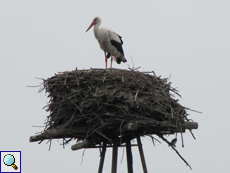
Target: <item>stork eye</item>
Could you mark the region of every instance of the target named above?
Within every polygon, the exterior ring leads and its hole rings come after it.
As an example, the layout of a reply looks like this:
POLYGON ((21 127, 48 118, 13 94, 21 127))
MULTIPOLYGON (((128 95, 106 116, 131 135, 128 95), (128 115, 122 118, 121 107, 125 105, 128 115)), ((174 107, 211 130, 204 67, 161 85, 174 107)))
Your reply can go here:
POLYGON ((98 18, 96 18, 95 20, 94 18, 94 22, 96 22, 98 18))

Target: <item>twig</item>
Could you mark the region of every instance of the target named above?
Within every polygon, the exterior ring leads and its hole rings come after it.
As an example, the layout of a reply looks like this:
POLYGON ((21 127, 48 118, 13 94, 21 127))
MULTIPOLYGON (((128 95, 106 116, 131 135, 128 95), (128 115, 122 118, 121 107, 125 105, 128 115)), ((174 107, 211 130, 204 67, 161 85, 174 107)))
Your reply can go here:
POLYGON ((79 82, 77 75, 77 67, 75 71, 75 76, 77 83, 78 87, 80 85, 79 82))
POLYGON ((64 85, 66 85, 67 78, 68 76, 68 72, 65 77, 64 85))
POLYGON ((139 67, 132 69, 135 71, 139 69, 140 68, 142 67, 140 65, 139 67))
POLYGON ((107 124, 102 121, 102 120, 96 113, 92 112, 100 121, 102 124, 102 125, 106 125, 107 124))
POLYGON ((182 132, 180 133, 181 135, 182 146, 184 149, 184 145, 183 136, 182 132))
POLYGON ((109 141, 110 141, 112 140, 108 138, 104 133, 100 132, 97 130, 95 132, 102 136, 104 138, 108 140, 109 141))
POLYGON ((82 112, 80 108, 73 102, 73 103, 78 109, 82 115, 86 118, 86 117, 82 112))
POLYGON ((124 80, 123 75, 121 78, 123 83, 124 83, 124 80))
POLYGON ((132 56, 130 55, 133 65, 133 69, 135 66, 132 56))
POLYGON ((123 159, 124 153, 124 147, 123 147, 121 160, 120 162, 121 164, 123 159))
POLYGON ((137 96, 139 91, 138 89, 135 95, 135 103, 137 100, 137 96))
POLYGON ((103 84, 104 82, 107 77, 106 75, 103 79, 103 84))
POLYGON ((51 148, 52 137, 51 139, 49 139, 50 144, 49 147, 49 152, 51 148))
POLYGON ((38 144, 41 144, 44 140, 45 139, 41 140, 40 140, 38 144))
POLYGON ((193 133, 192 134, 192 129, 189 129, 189 131, 194 139, 196 140, 196 139, 193 133))
POLYGON ((80 164, 84 163, 83 162, 83 157, 86 150, 87 149, 84 149, 82 155, 82 159, 80 164))
POLYGON ((185 164, 186 162, 187 167, 188 165, 191 170, 193 169, 191 167, 188 163, 180 154, 175 148, 174 145, 173 147, 169 141, 166 141, 168 140, 164 138, 163 135, 159 134, 156 135, 159 137, 164 141, 170 146, 171 146, 171 147, 177 154, 184 162, 185 164))
POLYGON ((161 144, 161 142, 157 139, 152 136, 153 135, 148 135, 146 136, 150 137, 153 143, 153 144, 155 148, 155 144, 154 140, 155 140, 161 144))

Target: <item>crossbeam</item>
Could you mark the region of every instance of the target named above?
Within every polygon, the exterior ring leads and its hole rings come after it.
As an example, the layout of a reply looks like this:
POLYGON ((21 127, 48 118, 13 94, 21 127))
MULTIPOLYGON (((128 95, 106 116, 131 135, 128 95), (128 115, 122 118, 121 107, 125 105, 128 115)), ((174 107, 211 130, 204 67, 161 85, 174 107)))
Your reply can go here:
MULTIPOLYGON (((121 131, 122 133, 131 132, 136 133, 136 135, 141 134, 143 135, 148 134, 157 134, 161 133, 162 134, 172 134, 181 132, 185 132, 186 129, 197 129, 198 127, 198 123, 194 122, 186 122, 180 126, 182 131, 179 131, 175 125, 173 125, 169 122, 162 122, 156 127, 152 126, 154 127, 147 129, 143 129, 137 126, 136 124, 132 123, 128 123, 123 126, 121 130, 119 126, 119 128, 109 133, 113 136, 117 136, 121 135, 121 131)), ((45 131, 38 135, 31 136, 29 140, 31 142, 41 141, 47 139, 69 138, 77 138, 81 139, 85 137, 86 132, 90 133, 94 132, 92 128, 89 132, 87 127, 87 129, 80 128, 76 129, 63 129, 59 128, 55 129, 56 128, 53 129, 49 129, 45 131)), ((83 147, 76 147, 76 149, 74 149, 75 147, 72 148, 72 150, 77 150, 78 149, 85 148, 83 144, 83 147)), ((87 141, 90 143, 97 143, 97 141, 87 141)), ((103 136, 106 137, 106 135, 103 136)), ((79 144, 74 144, 77 145, 79 144)), ((86 145, 89 146, 91 145, 86 145)))

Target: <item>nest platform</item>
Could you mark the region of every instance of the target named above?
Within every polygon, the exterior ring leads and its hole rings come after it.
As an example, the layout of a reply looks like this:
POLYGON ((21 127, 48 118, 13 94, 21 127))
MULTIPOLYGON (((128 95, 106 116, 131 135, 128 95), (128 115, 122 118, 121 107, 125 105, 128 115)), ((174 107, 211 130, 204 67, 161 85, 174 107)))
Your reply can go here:
POLYGON ((188 118, 188 109, 180 104, 174 95, 180 96, 177 90, 173 88, 167 78, 162 78, 155 75, 154 72, 140 72, 135 70, 107 69, 101 69, 77 70, 62 72, 47 79, 43 79, 43 85, 40 91, 44 90, 48 94, 49 102, 44 108, 50 113, 45 123, 45 128, 40 134, 30 137, 30 142, 41 141, 48 139, 63 138, 63 145, 72 140, 77 140, 77 144, 71 146, 72 150, 77 150, 82 148, 111 147, 116 143, 116 147, 130 145, 130 140, 136 138, 140 145, 140 136, 151 135, 157 135, 170 145, 170 143, 162 136, 166 134, 184 133, 187 129, 189 130, 198 128, 198 124, 188 118))

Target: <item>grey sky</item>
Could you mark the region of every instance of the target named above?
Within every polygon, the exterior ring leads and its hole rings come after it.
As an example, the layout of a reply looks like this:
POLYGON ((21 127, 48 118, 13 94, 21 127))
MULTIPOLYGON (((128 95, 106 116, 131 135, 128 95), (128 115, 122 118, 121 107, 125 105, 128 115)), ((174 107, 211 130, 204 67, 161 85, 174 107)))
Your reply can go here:
MULTIPOLYGON (((24 173, 57 172, 97 172, 99 160, 99 151, 95 149, 86 150, 81 164, 83 150, 72 151, 69 144, 62 150, 61 140, 53 140, 51 150, 48 151, 49 145, 44 142, 40 145, 36 143, 29 143, 29 137, 43 130, 43 128, 33 127, 42 125, 49 114, 42 109, 48 101, 44 93, 38 94, 38 88, 31 88, 25 87, 38 85, 42 82, 34 78, 48 78, 58 72, 74 69, 104 68, 104 55, 93 35, 93 30, 84 33, 95 16, 100 16, 102 20, 102 26, 112 29, 123 37, 124 44, 123 48, 128 63, 119 65, 114 63, 114 67, 127 69, 128 65, 132 67, 131 56, 136 67, 141 66, 140 71, 150 71, 154 70, 156 74, 165 77, 171 76, 172 87, 178 87, 181 96, 180 103, 187 107, 203 112, 203 114, 198 114, 190 111, 190 118, 199 123, 199 129, 193 131, 198 140, 194 140, 188 131, 184 136, 185 148, 181 148, 181 139, 179 138, 177 149, 193 168, 192 172, 198 173, 209 172, 230 172, 229 159, 230 152, 229 125, 230 118, 229 113, 230 94, 229 89, 230 59, 230 1, 224 0, 217 1, 211 0, 176 0, 172 1, 168 0, 124 1, 119 0, 115 1, 102 0, 98 1, 54 0, 22 0, 18 1, 8 0, 0 0, 0 76, 1 82, 0 99, 1 103, 0 116, 1 138, 0 150, 22 150, 22 169, 24 173)), ((175 153, 164 143, 153 146, 149 138, 142 138, 147 165, 149 172, 177 172, 182 173, 191 172, 175 153)), ((138 149, 133 147, 134 173, 142 172, 139 156, 138 149)), ((119 149, 118 162, 118 172, 126 172, 126 163, 125 150, 122 164, 120 164, 123 149, 119 149)), ((106 154, 104 172, 110 172, 111 166, 111 150, 109 149, 106 154)))

